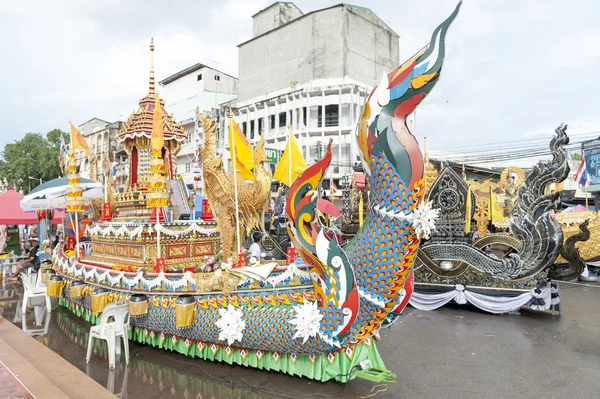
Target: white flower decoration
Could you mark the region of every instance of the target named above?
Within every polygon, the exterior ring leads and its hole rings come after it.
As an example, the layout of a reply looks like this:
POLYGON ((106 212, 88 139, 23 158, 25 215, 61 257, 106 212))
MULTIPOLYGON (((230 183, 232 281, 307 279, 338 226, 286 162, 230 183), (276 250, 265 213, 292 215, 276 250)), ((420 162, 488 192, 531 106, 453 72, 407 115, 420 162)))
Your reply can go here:
POLYGON ((296 332, 293 338, 303 338, 303 344, 311 337, 315 337, 319 331, 320 327, 320 323, 323 318, 323 316, 319 310, 316 302, 308 302, 298 306, 292 306, 296 314, 293 319, 289 321, 289 323, 295 325, 296 332))
POLYGON ((216 325, 220 330, 218 339, 222 341, 226 340, 229 346, 236 341, 240 341, 244 338, 242 333, 246 326, 245 322, 242 318, 242 310, 233 306, 234 305, 229 304, 227 309, 219 309, 220 319, 215 322, 216 325))
POLYGON ((233 266, 234 265, 230 262, 226 262, 228 263, 221 263, 220 268, 223 270, 231 270, 233 266))
POLYGON ((427 203, 422 202, 417 209, 413 211, 413 217, 412 224, 418 236, 428 239, 430 238, 431 231, 436 230, 436 220, 439 216, 439 209, 432 209, 432 202, 428 201, 427 203))

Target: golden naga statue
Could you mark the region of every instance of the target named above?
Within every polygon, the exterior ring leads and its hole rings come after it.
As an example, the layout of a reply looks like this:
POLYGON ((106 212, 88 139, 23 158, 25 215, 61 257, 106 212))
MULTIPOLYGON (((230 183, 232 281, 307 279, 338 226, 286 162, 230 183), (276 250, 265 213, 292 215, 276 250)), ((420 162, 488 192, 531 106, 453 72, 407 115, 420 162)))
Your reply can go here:
MULTIPOLYGON (((202 124, 202 128, 205 134, 205 141, 204 148, 199 148, 200 156, 203 168, 204 190, 217 221, 217 228, 221 236, 223 259, 232 259, 232 262, 237 263, 238 255, 236 249, 236 211, 233 174, 224 171, 222 158, 216 156, 215 146, 216 142, 216 126, 214 120, 207 116, 199 114, 196 109, 197 118, 202 124)), ((240 240, 244 237, 246 232, 255 229, 264 230, 264 208, 270 197, 271 176, 270 172, 265 166, 266 155, 264 149, 264 138, 261 138, 253 152, 254 165, 253 170, 255 182, 248 182, 238 174, 237 180, 240 229, 240 240)))

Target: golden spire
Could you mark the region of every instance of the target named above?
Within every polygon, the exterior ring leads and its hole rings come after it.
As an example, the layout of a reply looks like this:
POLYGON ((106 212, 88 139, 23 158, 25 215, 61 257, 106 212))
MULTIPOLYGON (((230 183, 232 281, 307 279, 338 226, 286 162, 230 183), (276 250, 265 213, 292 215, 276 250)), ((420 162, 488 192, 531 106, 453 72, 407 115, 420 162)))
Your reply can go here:
POLYGON ((424 191, 426 195, 429 190, 436 180, 438 176, 437 171, 433 165, 430 161, 428 151, 426 135, 424 135, 424 191))
POLYGON ((151 95, 155 94, 155 86, 154 65, 154 59, 153 55, 155 46, 154 47, 153 38, 151 38, 150 47, 151 55, 150 66, 149 87, 149 94, 151 95))

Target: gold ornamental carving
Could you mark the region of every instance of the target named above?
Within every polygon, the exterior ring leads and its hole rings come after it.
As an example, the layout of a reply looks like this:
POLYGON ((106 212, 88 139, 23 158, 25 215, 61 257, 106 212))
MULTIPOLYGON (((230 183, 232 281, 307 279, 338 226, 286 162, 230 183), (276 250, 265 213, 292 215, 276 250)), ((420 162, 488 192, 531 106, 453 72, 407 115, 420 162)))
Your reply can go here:
POLYGON ((271 177, 270 171, 265 166, 266 157, 264 149, 264 137, 261 138, 253 152, 254 164, 253 172, 256 182, 246 182, 240 175, 235 179, 224 171, 222 158, 216 156, 215 148, 216 140, 216 126, 214 120, 207 116, 199 114, 196 109, 197 118, 200 122, 205 133, 205 143, 204 148, 199 148, 202 162, 206 196, 212 208, 217 221, 217 228, 221 237, 223 257, 226 260, 231 258, 235 264, 237 260, 237 233, 235 228, 236 224, 236 208, 233 182, 237 180, 238 202, 240 225, 240 237, 244 237, 246 232, 253 228, 264 229, 264 209, 270 195, 271 177))

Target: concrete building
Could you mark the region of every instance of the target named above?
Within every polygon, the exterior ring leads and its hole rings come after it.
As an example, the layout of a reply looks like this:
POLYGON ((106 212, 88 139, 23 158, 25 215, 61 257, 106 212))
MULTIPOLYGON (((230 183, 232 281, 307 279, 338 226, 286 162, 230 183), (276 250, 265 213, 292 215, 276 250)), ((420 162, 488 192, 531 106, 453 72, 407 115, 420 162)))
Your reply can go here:
MULTIPOLYGON (((382 74, 390 71, 399 65, 399 36, 369 9, 343 4, 305 13, 301 11, 292 3, 277 2, 253 16, 253 37, 239 46, 239 96, 236 104, 222 104, 222 127, 229 125, 227 116, 229 108, 250 141, 256 142, 260 134, 264 134, 267 148, 283 150, 287 139, 289 126, 294 133, 308 163, 324 153, 326 143, 333 138, 333 157, 329 173, 336 181, 344 175, 352 172, 352 167, 358 160, 358 153, 353 135, 363 104, 372 87, 380 81, 382 74)), ((220 146, 228 150, 228 144, 222 133, 220 146)))
MULTIPOLYGON (((82 133, 92 153, 97 158, 97 171, 100 175, 107 172, 103 170, 103 157, 108 156, 109 166, 115 159, 116 154, 121 146, 118 142, 116 136, 122 125, 122 121, 110 122, 97 118, 93 118, 88 121, 78 126, 78 130, 82 133)), ((83 153, 78 151, 76 155, 82 177, 90 178, 90 159, 85 157, 83 153)), ((97 181, 103 181, 99 177, 97 181)))
POLYGON ((196 136, 201 144, 204 139, 202 131, 198 129, 195 114, 196 107, 201 113, 211 115, 218 120, 219 114, 219 104, 237 98, 238 82, 237 78, 213 68, 199 63, 174 74, 159 82, 162 87, 161 97, 165 99, 166 105, 185 130, 187 134, 187 138, 176 158, 177 173, 181 175, 185 183, 189 188, 193 183, 192 169, 196 151, 196 136))

